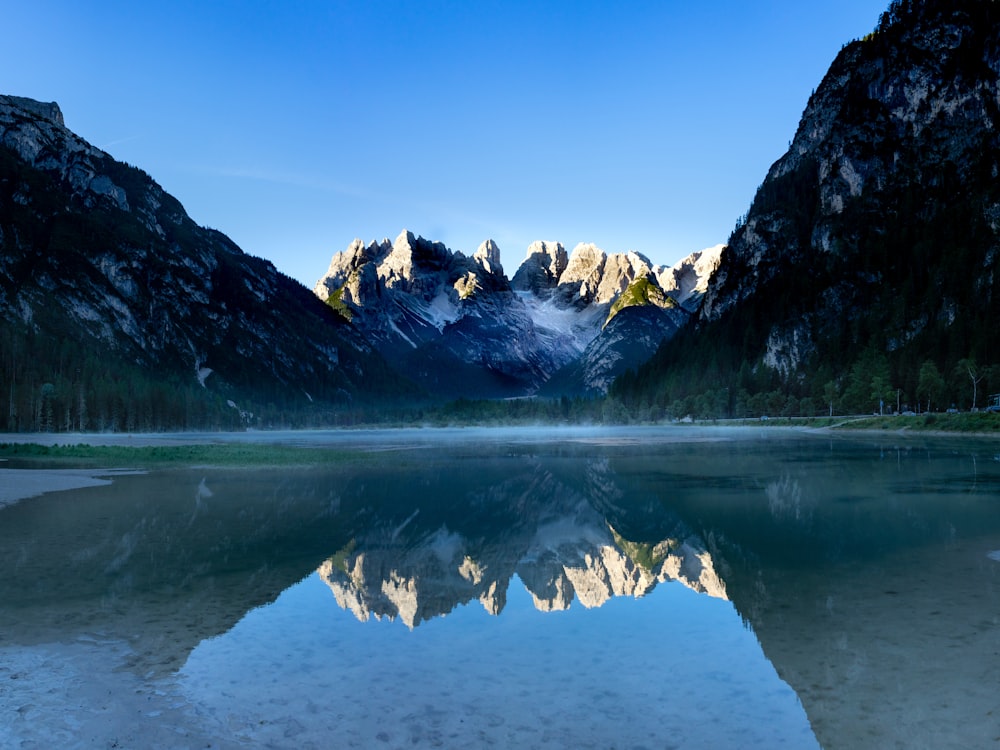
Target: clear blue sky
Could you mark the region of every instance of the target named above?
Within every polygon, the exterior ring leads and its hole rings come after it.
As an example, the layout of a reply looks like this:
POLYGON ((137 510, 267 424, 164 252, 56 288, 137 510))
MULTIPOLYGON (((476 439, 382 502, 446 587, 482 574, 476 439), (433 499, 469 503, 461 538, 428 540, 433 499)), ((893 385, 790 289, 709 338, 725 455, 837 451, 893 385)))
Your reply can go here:
POLYGON ((671 263, 690 252, 725 240, 770 166, 787 149, 805 104, 842 45, 871 31, 889 0, 780 0, 756 2, 433 2, 250 0, 106 1, 36 0, 5 4, 0 52, 1 92, 60 103, 69 128, 117 158, 143 168, 182 202, 196 222, 222 230, 250 254, 261 256, 310 287, 351 239, 393 237, 404 227, 469 254, 487 237, 498 241, 506 271, 512 276, 530 241, 593 242, 610 252, 638 250, 658 263, 671 263))

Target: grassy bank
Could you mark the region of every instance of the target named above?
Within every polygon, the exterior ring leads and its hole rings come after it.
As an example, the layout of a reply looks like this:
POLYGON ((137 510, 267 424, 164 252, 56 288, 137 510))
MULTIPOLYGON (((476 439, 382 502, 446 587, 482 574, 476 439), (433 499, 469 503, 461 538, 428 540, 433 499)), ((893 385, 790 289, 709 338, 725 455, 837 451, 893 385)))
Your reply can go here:
POLYGON ((720 424, 745 427, 789 427, 812 428, 823 428, 836 427, 845 421, 845 417, 772 417, 767 419, 757 418, 737 419, 719 421, 715 424, 720 424))
POLYGON ((754 418, 726 420, 696 421, 695 424, 753 427, 792 427, 816 429, 888 431, 941 432, 959 434, 1000 435, 1000 413, 990 412, 973 413, 932 413, 908 416, 859 416, 754 418))
POLYGON ((910 416, 876 416, 842 421, 839 427, 849 429, 878 430, 902 430, 928 432, 991 434, 1000 435, 1000 414, 993 412, 981 412, 977 413, 932 413, 910 416))
POLYGON ((780 418, 735 420, 725 423, 743 426, 795 427, 853 430, 936 432, 979 434, 1000 434, 1000 413, 990 412, 973 413, 932 413, 908 416, 872 416, 868 417, 850 416, 819 417, 811 418, 780 418))

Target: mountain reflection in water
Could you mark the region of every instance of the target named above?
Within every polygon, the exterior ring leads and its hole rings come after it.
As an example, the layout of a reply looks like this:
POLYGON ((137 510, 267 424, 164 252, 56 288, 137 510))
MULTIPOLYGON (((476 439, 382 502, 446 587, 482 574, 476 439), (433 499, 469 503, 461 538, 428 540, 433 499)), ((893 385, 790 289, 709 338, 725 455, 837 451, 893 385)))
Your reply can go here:
POLYGON ((537 485, 526 495, 516 479, 491 488, 490 506, 494 511, 501 502, 521 509, 517 522, 486 537, 482 532, 471 538, 443 526, 423 526, 419 508, 399 526, 368 528, 320 566, 319 574, 330 588, 340 606, 353 612, 359 620, 398 618, 411 628, 430 618, 446 614, 459 605, 476 600, 493 616, 504 610, 508 588, 515 573, 528 590, 538 611, 567 610, 575 597, 586 608, 599 607, 615 596, 645 596, 659 583, 677 581, 695 591, 726 599, 725 586, 713 568, 712 560, 702 541, 678 520, 668 536, 658 540, 630 541, 621 536, 591 503, 538 468, 532 479, 537 485))
MULTIPOLYGON (((661 437, 670 431, 635 431, 636 438, 602 442, 560 439, 412 444, 397 434, 397 449, 332 466, 290 470, 172 470, 115 478, 112 485, 23 500, 0 511, 0 646, 7 654, 45 644, 96 641, 128 644, 124 666, 147 681, 196 672, 199 652, 269 615, 267 606, 317 572, 338 605, 364 623, 372 643, 383 637, 369 620, 397 619, 409 627, 400 654, 418 654, 427 623, 477 601, 492 617, 471 627, 485 632, 507 614, 509 596, 545 612, 603 607, 615 597, 654 598, 670 582, 731 603, 781 677, 794 689, 823 748, 984 746, 998 742, 1000 729, 1000 466, 991 443, 788 436, 778 431, 752 441, 747 433, 700 432, 697 443, 661 437)), ((313 621, 308 627, 321 633, 335 624, 313 621)), ((703 696, 702 709, 725 697, 703 696)), ((734 713, 731 737, 743 730, 734 713)), ((230 656, 223 669, 239 672, 230 656)), ((667 721, 666 734, 682 731, 667 721)))

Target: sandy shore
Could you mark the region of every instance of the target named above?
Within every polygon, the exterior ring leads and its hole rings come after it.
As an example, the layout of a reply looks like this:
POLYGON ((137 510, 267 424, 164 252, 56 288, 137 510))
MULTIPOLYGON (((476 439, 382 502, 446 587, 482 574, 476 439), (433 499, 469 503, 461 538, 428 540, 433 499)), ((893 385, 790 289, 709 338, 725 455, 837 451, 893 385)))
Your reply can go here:
POLYGON ((241 738, 222 722, 201 712, 186 699, 174 679, 148 681, 126 668, 130 656, 128 646, 117 642, 94 638, 41 646, 0 648, 0 709, 6 718, 0 729, 0 747, 46 748, 209 748, 222 749, 246 746, 241 738))
POLYGON ((130 474, 145 473, 136 470, 126 469, 21 469, 5 468, 0 463, 0 509, 26 498, 36 497, 45 493, 107 485, 111 483, 111 477, 130 474))

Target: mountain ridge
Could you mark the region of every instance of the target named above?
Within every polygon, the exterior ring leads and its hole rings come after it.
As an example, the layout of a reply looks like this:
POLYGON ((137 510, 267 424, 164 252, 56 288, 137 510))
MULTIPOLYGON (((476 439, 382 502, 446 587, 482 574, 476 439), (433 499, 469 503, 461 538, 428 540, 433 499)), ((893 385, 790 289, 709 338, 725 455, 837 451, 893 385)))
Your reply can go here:
POLYGON ((269 262, 247 255, 222 233, 196 226, 178 202, 142 171, 113 159, 66 128, 59 105, 0 95, 0 335, 3 342, 0 375, 8 385, 8 403, 0 418, 7 429, 132 429, 213 424, 232 428, 258 423, 262 408, 278 419, 312 409, 330 415, 327 409, 378 394, 412 391, 364 341, 315 300, 308 290, 277 271, 269 262))
POLYGON ((608 254, 593 244, 581 243, 568 254, 561 242, 537 241, 530 245, 523 261, 510 279, 503 272, 496 243, 487 239, 471 257, 403 230, 395 241, 353 241, 345 251, 334 255, 326 274, 317 281, 313 292, 362 331, 389 360, 402 361, 426 388, 469 396, 472 389, 494 388, 492 395, 518 396, 537 394, 602 394, 622 366, 634 366, 653 353, 661 341, 673 334, 696 306, 722 246, 692 254, 673 267, 655 266, 638 252, 608 254), (643 318, 650 327, 645 336, 610 338, 623 322, 607 331, 608 324, 624 305, 618 302, 640 279, 647 293, 629 296, 631 306, 656 306, 661 314, 643 318), (600 362, 600 375, 595 374, 585 354, 601 338, 601 352, 626 345, 635 351, 629 357, 615 355, 600 362))
POLYGON ((773 165, 727 245, 692 329, 672 340, 632 381, 624 380, 615 392, 628 404, 707 416, 738 416, 776 411, 790 413, 867 412, 931 404, 933 408, 984 406, 969 381, 982 382, 978 395, 1000 386, 1000 343, 993 323, 1000 315, 997 262, 1000 257, 1000 195, 995 182, 1000 169, 1000 6, 996 2, 909 0, 893 2, 872 35, 844 46, 807 105, 788 152, 773 165))

